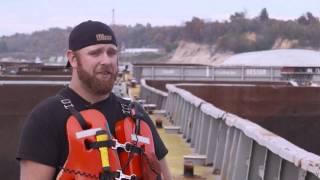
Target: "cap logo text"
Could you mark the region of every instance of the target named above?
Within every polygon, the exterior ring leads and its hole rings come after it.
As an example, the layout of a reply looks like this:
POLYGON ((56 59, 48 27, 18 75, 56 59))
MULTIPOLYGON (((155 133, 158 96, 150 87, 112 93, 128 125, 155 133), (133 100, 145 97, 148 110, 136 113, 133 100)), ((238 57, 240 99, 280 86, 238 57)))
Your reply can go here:
POLYGON ((97 41, 105 41, 109 40, 110 42, 112 40, 112 36, 108 35, 100 34, 96 34, 96 37, 97 41))

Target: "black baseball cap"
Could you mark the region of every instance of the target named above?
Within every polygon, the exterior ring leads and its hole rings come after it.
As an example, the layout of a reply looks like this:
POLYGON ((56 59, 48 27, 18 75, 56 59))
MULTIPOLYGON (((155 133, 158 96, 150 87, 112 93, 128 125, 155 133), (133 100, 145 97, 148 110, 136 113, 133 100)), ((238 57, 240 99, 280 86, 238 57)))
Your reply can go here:
MULTIPOLYGON (((113 44, 117 47, 117 42, 114 33, 111 28, 107 25, 101 22, 97 21, 88 20, 88 21, 83 22, 74 27, 69 36, 69 49, 73 51, 76 51, 88 46, 98 44, 113 44)), ((66 66, 66 67, 70 67, 70 65, 69 60, 66 66)))

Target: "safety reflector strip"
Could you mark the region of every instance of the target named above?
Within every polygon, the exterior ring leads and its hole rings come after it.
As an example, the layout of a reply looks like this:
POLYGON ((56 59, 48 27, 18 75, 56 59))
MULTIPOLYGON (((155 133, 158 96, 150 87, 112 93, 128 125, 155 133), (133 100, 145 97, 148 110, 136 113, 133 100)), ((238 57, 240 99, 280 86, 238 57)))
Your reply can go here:
POLYGON ((135 141, 140 142, 146 144, 150 144, 150 139, 147 137, 141 136, 134 134, 132 134, 131 137, 132 140, 135 141))
POLYGON ((93 128, 95 129, 90 129, 77 132, 76 133, 76 138, 79 139, 90 136, 92 136, 96 135, 96 132, 100 130, 102 130, 102 128, 93 128))

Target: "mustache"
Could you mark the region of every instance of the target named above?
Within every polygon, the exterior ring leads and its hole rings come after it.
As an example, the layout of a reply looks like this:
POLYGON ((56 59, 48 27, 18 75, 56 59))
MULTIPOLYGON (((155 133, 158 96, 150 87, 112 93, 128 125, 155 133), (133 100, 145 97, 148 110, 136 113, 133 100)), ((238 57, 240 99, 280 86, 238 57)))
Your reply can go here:
POLYGON ((101 65, 97 67, 95 71, 95 73, 109 73, 114 75, 117 74, 117 69, 110 65, 101 65))

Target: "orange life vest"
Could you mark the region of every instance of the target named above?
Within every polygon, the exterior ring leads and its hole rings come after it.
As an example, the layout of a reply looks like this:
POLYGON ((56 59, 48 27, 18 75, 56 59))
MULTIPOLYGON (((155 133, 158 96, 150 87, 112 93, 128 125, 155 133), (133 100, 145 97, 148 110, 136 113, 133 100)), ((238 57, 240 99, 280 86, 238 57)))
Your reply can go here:
POLYGON ((136 129, 135 123, 132 118, 127 117, 123 120, 116 123, 115 131, 116 137, 120 143, 125 143, 129 142, 131 144, 136 145, 132 147, 139 147, 140 151, 139 150, 135 151, 136 150, 130 151, 131 150, 123 151, 119 152, 120 162, 125 174, 135 174, 138 178, 142 179, 142 172, 143 166, 141 156, 142 151, 150 152, 154 153, 154 145, 151 131, 147 123, 143 121, 140 122, 140 133, 138 134, 135 133, 135 127, 136 129))
MULTIPOLYGON (((136 103, 127 104, 124 102, 121 104, 123 113, 129 116, 123 120, 116 122, 115 129, 115 135, 120 143, 128 143, 131 145, 124 151, 119 152, 119 156, 122 169, 127 174, 135 174, 138 179, 149 179, 151 176, 144 176, 147 174, 152 174, 158 177, 158 175, 145 171, 152 169, 148 166, 155 166, 150 161, 146 165, 142 158, 146 159, 144 155, 151 154, 155 156, 155 152, 152 132, 148 124, 143 120, 144 116, 138 112, 136 103)), ((154 179, 158 179, 155 176, 154 179)), ((157 158, 152 158, 156 159, 157 162, 157 158)))
MULTIPOLYGON (((69 152, 68 157, 63 167, 57 177, 57 179, 62 180, 71 180, 75 179, 78 180, 99 179, 104 171, 101 158, 101 153, 99 149, 90 149, 87 147, 88 143, 98 142, 98 136, 97 132, 106 132, 106 121, 104 115, 98 111, 93 109, 90 109, 79 112, 85 120, 89 128, 90 129, 83 130, 75 116, 71 116, 67 121, 66 129, 68 138, 69 148, 69 152)), ((109 163, 109 169, 107 169, 109 172, 114 173, 119 172, 121 169, 116 149, 107 148, 107 155, 109 163)))
POLYGON ((142 173, 143 175, 142 153, 146 152, 155 154, 154 145, 151 129, 148 124, 140 119, 141 117, 136 118, 134 109, 132 109, 128 106, 126 110, 127 116, 125 119, 117 121, 115 127, 115 133, 116 139, 111 136, 106 119, 103 114, 97 110, 91 109, 75 113, 75 111, 69 99, 66 109, 71 106, 70 111, 74 114, 67 119, 66 129, 69 146, 69 153, 65 163, 57 177, 58 180, 74 180, 105 179, 128 180, 143 179, 142 173), (82 125, 85 124, 85 129, 82 125))

